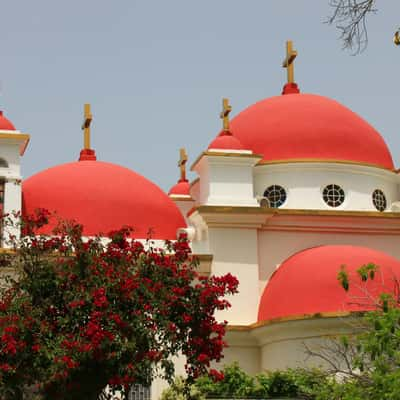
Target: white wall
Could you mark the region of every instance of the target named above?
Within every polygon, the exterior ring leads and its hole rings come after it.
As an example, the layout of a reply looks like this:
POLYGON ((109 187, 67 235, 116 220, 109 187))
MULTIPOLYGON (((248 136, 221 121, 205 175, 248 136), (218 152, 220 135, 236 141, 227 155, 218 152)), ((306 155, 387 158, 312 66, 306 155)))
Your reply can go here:
POLYGON ((327 366, 318 358, 308 358, 306 351, 306 345, 314 351, 319 352, 323 346, 332 345, 332 340, 341 336, 350 334, 355 332, 357 324, 357 319, 352 317, 325 317, 323 318, 317 318, 279 322, 255 329, 254 335, 258 337, 261 349, 260 360, 262 370, 275 370, 300 367, 327 366))
POLYGON ((193 168, 198 174, 200 178, 200 189, 197 200, 199 204, 214 205, 231 205, 256 206, 258 202, 254 199, 253 180, 253 167, 261 158, 250 154, 245 154, 231 153, 221 154, 204 153, 193 168))
MULTIPOLYGON (((18 139, 19 132, 10 132, 6 131, 7 134, 15 135, 16 139, 8 137, 0 139, 0 158, 4 159, 7 163, 9 167, 0 167, 0 179, 5 182, 4 193, 4 213, 10 213, 13 211, 21 211, 21 183, 20 160, 20 145, 21 143, 18 139)), ((11 228, 9 227, 3 231, 6 241, 9 234, 17 236, 19 235, 19 228, 11 228)), ((6 246, 6 242, 1 245, 6 246)))
POLYGON ((217 317, 221 320, 228 320, 230 324, 240 324, 244 325, 253 323, 257 318, 259 295, 257 290, 259 278, 257 248, 257 229, 251 229, 219 228, 209 227, 209 233, 210 249, 213 256, 213 261, 211 267, 211 274, 216 275, 223 275, 230 273, 238 278, 239 282, 239 293, 227 298, 233 307, 227 311, 218 312, 217 317))

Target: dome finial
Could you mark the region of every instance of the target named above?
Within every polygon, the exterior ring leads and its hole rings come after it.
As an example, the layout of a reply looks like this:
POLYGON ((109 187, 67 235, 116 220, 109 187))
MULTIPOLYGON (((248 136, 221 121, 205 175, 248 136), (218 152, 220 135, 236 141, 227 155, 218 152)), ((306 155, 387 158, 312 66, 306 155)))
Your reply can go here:
POLYGON ((180 169, 180 182, 184 182, 187 181, 186 174, 186 164, 188 160, 188 157, 185 148, 181 148, 180 151, 180 158, 178 162, 178 166, 180 169))
POLYGON ((80 154, 79 161, 96 160, 95 152, 90 146, 90 125, 92 121, 93 117, 91 113, 91 107, 89 103, 85 103, 84 106, 84 119, 81 128, 84 132, 84 147, 80 154))
POLYGON ((223 121, 223 130, 225 134, 229 134, 230 132, 230 128, 229 124, 230 124, 229 118, 229 114, 232 110, 232 108, 230 104, 229 103, 229 99, 225 98, 223 98, 222 103, 222 110, 220 114, 220 117, 223 121))
POLYGON ((293 49, 293 43, 290 39, 286 43, 286 57, 283 62, 282 66, 287 69, 287 82, 284 86, 282 94, 287 94, 300 93, 297 85, 294 81, 294 61, 297 56, 297 51, 293 49))

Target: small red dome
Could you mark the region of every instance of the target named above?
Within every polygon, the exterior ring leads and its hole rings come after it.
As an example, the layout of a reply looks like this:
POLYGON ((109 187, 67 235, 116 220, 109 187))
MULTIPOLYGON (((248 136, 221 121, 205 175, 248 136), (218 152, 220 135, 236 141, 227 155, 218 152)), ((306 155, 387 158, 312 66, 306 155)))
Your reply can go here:
POLYGON ((249 107, 232 119, 231 126, 233 135, 239 139, 244 148, 252 150, 256 154, 262 154, 265 161, 308 159, 332 161, 336 160, 356 162, 371 164, 390 169, 394 168, 391 155, 383 139, 375 129, 355 113, 332 99, 312 94, 292 94, 277 96, 263 100, 249 107))
POLYGON ((382 252, 364 247, 345 245, 330 245, 307 249, 295 254, 282 263, 272 276, 265 289, 260 302, 258 316, 259 322, 277 318, 310 315, 319 313, 349 311, 363 311, 372 309, 370 301, 364 301, 365 305, 359 305, 365 297, 360 280, 356 272, 362 265, 373 263, 380 267, 374 280, 370 280, 365 284, 370 296, 377 297, 381 292, 394 293, 397 289, 393 278, 400 279, 400 261, 382 252), (349 292, 345 291, 338 282, 337 276, 342 265, 345 265, 349 274, 350 288, 349 292))
POLYGON ((243 150, 244 148, 240 141, 236 137, 231 134, 227 134, 223 132, 212 141, 208 147, 208 150, 212 149, 229 150, 243 150))
POLYGON ((168 195, 190 196, 190 186, 189 181, 185 179, 186 180, 179 180, 177 184, 176 184, 169 190, 168 195))
POLYGON ((0 130, 16 130, 13 124, 6 118, 4 116, 2 111, 0 111, 0 130))
MULTIPOLYGON (((61 219, 72 219, 84 225, 84 235, 91 236, 99 233, 106 234, 127 225, 134 228, 133 237, 138 238, 147 238, 150 230, 152 239, 175 239, 177 228, 187 227, 184 219, 174 202, 157 186, 142 176, 126 168, 114 164, 97 161, 81 161, 60 165, 43 171, 31 177, 23 182, 23 214, 31 214, 38 208, 44 208, 57 214, 61 219)), ((50 225, 45 227, 44 233, 49 234, 56 223, 55 218, 50 225)))

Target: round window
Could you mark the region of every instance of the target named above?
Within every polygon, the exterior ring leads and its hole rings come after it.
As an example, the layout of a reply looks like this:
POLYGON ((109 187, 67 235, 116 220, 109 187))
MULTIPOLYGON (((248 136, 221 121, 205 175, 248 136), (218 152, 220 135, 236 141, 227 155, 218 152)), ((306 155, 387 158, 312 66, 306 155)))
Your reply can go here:
POLYGON ((382 212, 386 209, 387 205, 387 201, 385 195, 382 190, 378 189, 375 189, 372 195, 373 204, 377 210, 382 212))
POLYGON ((344 190, 339 186, 335 184, 331 184, 326 186, 323 190, 323 198, 326 204, 327 204, 331 207, 338 207, 344 202, 345 196, 344 190))
POLYGON ((271 185, 265 190, 264 195, 269 201, 269 203, 270 207, 274 208, 278 208, 279 207, 285 202, 287 197, 285 189, 281 186, 277 185, 271 185))

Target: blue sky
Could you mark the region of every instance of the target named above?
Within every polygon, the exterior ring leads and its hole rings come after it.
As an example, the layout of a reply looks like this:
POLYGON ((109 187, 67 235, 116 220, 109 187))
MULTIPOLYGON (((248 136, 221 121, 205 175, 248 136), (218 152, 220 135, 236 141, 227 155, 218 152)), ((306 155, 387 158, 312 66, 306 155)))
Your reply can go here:
POLYGON ((222 97, 230 97, 234 115, 249 105, 263 98, 279 94, 286 79, 285 70, 280 66, 285 54, 285 40, 292 39, 299 54, 296 61, 295 78, 303 92, 316 93, 336 99, 361 115, 383 135, 390 148, 397 167, 400 163, 400 138, 398 102, 400 61, 400 48, 393 45, 391 37, 400 24, 400 3, 396 0, 377 3, 382 7, 368 22, 370 41, 366 51, 356 57, 342 50, 337 29, 322 23, 331 12, 327 0, 201 0, 114 0, 71 0, 67 1, 39 0, 31 1, 15 0, 2 3, 2 21, 0 25, 0 107, 20 130, 31 134, 31 142, 23 160, 23 175, 27 177, 47 167, 77 159, 83 140, 81 129, 83 103, 91 102, 94 119, 92 130, 92 143, 99 159, 124 165, 146 176, 166 190, 178 179, 177 157, 179 147, 186 146, 192 162, 220 130, 221 122, 218 117, 222 97))

